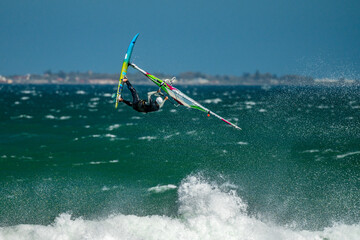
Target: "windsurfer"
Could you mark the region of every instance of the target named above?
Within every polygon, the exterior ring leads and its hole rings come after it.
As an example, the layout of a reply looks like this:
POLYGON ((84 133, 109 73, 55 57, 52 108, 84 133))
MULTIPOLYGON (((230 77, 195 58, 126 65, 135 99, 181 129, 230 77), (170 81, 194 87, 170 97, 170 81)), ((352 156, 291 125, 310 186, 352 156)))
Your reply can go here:
POLYGON ((167 95, 164 99, 159 96, 157 97, 155 101, 153 101, 151 97, 156 94, 160 93, 160 89, 157 91, 149 92, 148 95, 148 101, 140 99, 135 88, 131 85, 126 76, 123 79, 123 83, 127 83, 126 84, 131 93, 133 98, 132 102, 125 100, 119 96, 118 102, 123 102, 129 106, 130 106, 135 110, 139 112, 145 112, 145 113, 149 112, 158 111, 164 104, 167 99, 168 101, 168 99, 167 95))

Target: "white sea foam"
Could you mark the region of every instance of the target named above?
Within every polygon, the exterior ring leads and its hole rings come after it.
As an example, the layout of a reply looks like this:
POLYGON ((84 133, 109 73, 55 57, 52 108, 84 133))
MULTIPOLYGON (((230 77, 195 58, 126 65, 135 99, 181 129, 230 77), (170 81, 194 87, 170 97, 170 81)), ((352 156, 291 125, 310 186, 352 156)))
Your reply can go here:
POLYGON ((90 162, 89 164, 93 165, 97 165, 106 163, 107 162, 99 161, 96 162, 94 161, 90 162))
POLYGON ((223 99, 217 98, 213 99, 208 99, 204 100, 204 102, 209 104, 212 103, 217 104, 223 101, 221 100, 223 99))
POLYGON ((22 114, 22 115, 11 117, 11 119, 22 119, 23 118, 28 119, 32 119, 33 117, 29 115, 22 114))
POLYGON ((164 136, 164 139, 168 139, 174 136, 176 136, 180 135, 180 132, 175 132, 177 133, 171 134, 164 136))
MULTIPOLYGON (((92 103, 88 103, 88 107, 91 108, 96 108, 98 104, 98 102, 90 102, 92 103)), ((95 110, 93 109, 88 109, 91 110, 95 110)))
POLYGON ((57 117, 53 115, 49 114, 50 115, 46 115, 45 118, 48 119, 63 120, 67 120, 71 119, 71 116, 63 116, 57 117))
POLYGON ((166 185, 160 185, 153 187, 149 188, 148 190, 149 192, 160 193, 173 189, 174 189, 178 188, 174 185, 170 184, 166 185))
POLYGON ((110 134, 106 134, 105 137, 112 138, 116 138, 116 135, 110 134))
POLYGON ((56 119, 56 117, 52 115, 46 115, 45 118, 50 119, 56 119))
POLYGON ((20 99, 24 101, 25 101, 31 98, 27 96, 24 96, 20 99))
POLYGON ((133 119, 135 119, 138 120, 142 118, 138 116, 134 116, 130 118, 133 119))
POLYGON ((140 140, 145 140, 150 141, 158 138, 154 136, 145 136, 137 138, 140 140))
POLYGON ((115 129, 119 128, 121 125, 119 124, 115 124, 110 126, 107 128, 107 130, 112 131, 115 129))
POLYGON ((241 142, 237 142, 237 144, 242 145, 248 145, 249 143, 248 142, 244 142, 240 141, 241 142))
POLYGON ((97 102, 101 99, 97 97, 93 98, 92 98, 88 101, 93 102, 97 102))
POLYGON ((306 150, 301 153, 317 153, 321 151, 316 149, 312 149, 310 150, 306 150))
POLYGON ((23 94, 29 94, 36 95, 36 92, 33 90, 24 90, 20 92, 23 94))
POLYGON ((71 118, 71 116, 62 116, 58 119, 61 120, 67 120, 71 118))
POLYGON ((256 102, 250 101, 246 101, 245 104, 249 106, 253 106, 256 105, 256 102))
POLYGON ((354 155, 360 154, 360 151, 356 151, 354 152, 349 152, 344 154, 338 155, 337 154, 336 158, 341 159, 349 156, 354 155))
MULTIPOLYGON (((337 240, 358 240, 360 235, 360 224, 350 225, 336 224, 321 231, 295 230, 289 227, 276 225, 275 223, 266 223, 247 213, 247 205, 234 190, 226 190, 197 176, 190 176, 183 180, 178 189, 178 217, 173 217, 154 215, 144 216, 126 215, 118 214, 95 220, 88 220, 81 218, 74 218, 69 214, 65 213, 56 218, 54 223, 46 226, 40 225, 20 225, 8 227, 0 227, 0 240, 40 240, 57 239, 61 240, 74 239, 84 240, 91 239, 118 240, 145 240, 149 239, 168 240, 184 239, 199 240, 225 239, 230 240, 285 240, 322 240, 326 239, 337 240)), ((103 186, 102 191, 108 191, 111 187, 103 186)))
POLYGON ((86 93, 86 92, 82 90, 79 90, 75 93, 81 95, 87 94, 86 93))

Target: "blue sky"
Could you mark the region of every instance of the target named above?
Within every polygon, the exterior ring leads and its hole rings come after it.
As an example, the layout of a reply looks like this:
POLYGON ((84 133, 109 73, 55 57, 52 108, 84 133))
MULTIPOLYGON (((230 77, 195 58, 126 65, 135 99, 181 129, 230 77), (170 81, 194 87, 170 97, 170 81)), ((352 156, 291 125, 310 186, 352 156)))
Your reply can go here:
POLYGON ((337 77, 360 78, 360 1, 356 0, 275 0, 271 1, 265 0, 184 0, 180 1, 170 0, 97 0, 0 0, 0 75, 35 73, 42 73, 47 70, 58 71, 87 71, 115 73, 120 72, 123 57, 130 41, 136 33, 140 33, 133 55, 133 62, 150 72, 160 72, 172 74, 189 71, 198 71, 210 74, 219 74, 240 75, 246 72, 268 72, 280 75, 289 74, 311 75, 317 77, 337 77))

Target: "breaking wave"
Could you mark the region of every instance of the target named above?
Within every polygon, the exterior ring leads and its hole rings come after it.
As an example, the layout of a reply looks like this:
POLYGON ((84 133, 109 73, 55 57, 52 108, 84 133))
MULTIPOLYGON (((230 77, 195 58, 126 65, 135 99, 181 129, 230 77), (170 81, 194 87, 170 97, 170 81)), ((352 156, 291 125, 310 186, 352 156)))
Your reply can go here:
POLYGON ((265 239, 269 240, 274 239, 315 239, 342 239, 357 239, 360 235, 360 225, 353 225, 337 224, 319 231, 298 230, 283 226, 279 226, 273 223, 264 222, 248 214, 246 204, 233 188, 229 188, 230 184, 217 185, 206 180, 199 176, 189 176, 183 180, 178 189, 178 216, 172 217, 155 215, 147 216, 124 215, 120 214, 109 216, 103 219, 88 220, 81 218, 73 218, 70 214, 66 213, 59 215, 52 224, 46 226, 40 225, 21 225, 0 228, 0 240, 51 239, 66 240, 71 239, 84 240, 97 239, 116 240, 170 239, 185 239, 200 240, 223 239, 229 240, 234 239, 265 239))

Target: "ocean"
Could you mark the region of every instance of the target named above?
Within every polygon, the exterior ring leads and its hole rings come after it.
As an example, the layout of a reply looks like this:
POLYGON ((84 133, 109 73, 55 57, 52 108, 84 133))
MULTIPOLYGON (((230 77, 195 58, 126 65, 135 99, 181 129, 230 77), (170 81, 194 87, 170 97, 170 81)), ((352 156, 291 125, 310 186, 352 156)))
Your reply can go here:
MULTIPOLYGON (((175 239, 247 239, 251 240, 308 239, 320 240, 341 239, 360 240, 360 87, 274 87, 268 88, 236 86, 180 86, 179 89, 216 113, 241 127, 242 132, 213 117, 207 117, 206 113, 167 103, 159 112, 144 114, 136 112, 124 104, 115 109, 111 96, 116 90, 116 86, 58 85, 0 85, 0 240, 54 239, 58 240, 175 239)), ((138 86, 134 85, 144 99, 147 91, 156 90, 153 86, 138 86)), ((124 88, 124 99, 130 99, 129 91, 124 88)))

